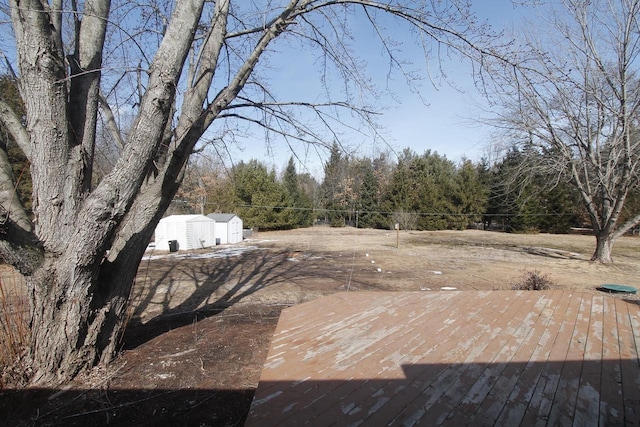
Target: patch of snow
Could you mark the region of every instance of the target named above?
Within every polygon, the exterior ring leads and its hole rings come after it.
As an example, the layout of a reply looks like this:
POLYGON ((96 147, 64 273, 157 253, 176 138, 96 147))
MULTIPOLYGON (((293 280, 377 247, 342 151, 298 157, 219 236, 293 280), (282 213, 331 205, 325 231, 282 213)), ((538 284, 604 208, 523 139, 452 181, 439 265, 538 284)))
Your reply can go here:
POLYGON ((256 250, 263 249, 253 245, 248 246, 233 246, 220 249, 216 249, 206 253, 197 253, 193 252, 183 253, 173 253, 157 255, 149 255, 142 258, 143 261, 150 260, 154 260, 166 258, 179 259, 218 259, 236 257, 248 252, 256 250))

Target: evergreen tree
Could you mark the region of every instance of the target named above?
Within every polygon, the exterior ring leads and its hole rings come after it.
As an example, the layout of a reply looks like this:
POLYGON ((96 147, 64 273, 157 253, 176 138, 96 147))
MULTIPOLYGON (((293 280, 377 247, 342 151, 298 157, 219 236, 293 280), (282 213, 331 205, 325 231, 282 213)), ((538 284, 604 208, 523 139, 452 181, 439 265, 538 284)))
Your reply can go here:
POLYGON ((268 171, 265 165, 256 160, 252 160, 247 163, 241 162, 233 168, 233 177, 235 192, 238 203, 238 211, 244 222, 249 227, 255 227, 272 230, 293 228, 296 224, 294 215, 292 214, 291 201, 283 184, 277 182, 275 171, 268 171))
POLYGON ((362 167, 362 179, 360 185, 358 208, 359 213, 358 226, 362 228, 380 228, 385 226, 384 219, 379 212, 380 208, 378 201, 379 187, 377 179, 375 175, 372 162, 368 159, 361 160, 362 167))
POLYGON ((523 152, 516 148, 512 148, 494 171, 486 215, 505 224, 506 230, 515 232, 540 231, 559 233, 566 233, 571 227, 579 224, 577 204, 580 196, 566 182, 546 173, 544 168, 538 168, 537 172, 530 174, 523 180, 520 171, 527 167, 526 161, 541 164, 544 157, 549 154, 532 151, 523 152))
POLYGON ((372 165, 377 184, 378 184, 378 193, 376 196, 377 203, 381 206, 383 201, 384 194, 389 184, 395 164, 390 159, 388 153, 383 152, 378 155, 378 157, 372 160, 372 165))
MULTIPOLYGON (((554 171, 548 171, 548 168, 538 168, 538 172, 534 176, 534 181, 537 187, 536 190, 538 194, 538 203, 543 209, 537 221, 537 226, 541 231, 560 234, 569 232, 571 228, 579 225, 578 213, 582 207, 580 196, 575 187, 570 184, 570 180, 568 176, 559 175, 554 171)), ((546 149, 541 153, 537 155, 541 158, 538 163, 544 164, 543 159, 554 159, 559 157, 554 152, 555 148, 546 149)))
MULTIPOLYGON (((413 200, 416 194, 416 190, 413 180, 413 175, 411 174, 410 167, 416 157, 414 152, 406 148, 401 154, 395 167, 393 168, 389 182, 383 194, 382 206, 384 211, 388 212, 408 214, 415 212, 415 204, 413 200)), ((399 221, 399 219, 388 218, 389 226, 399 221)), ((409 224, 399 224, 403 229, 407 229, 409 224)), ((412 222, 411 228, 416 227, 412 222)))
POLYGON ((464 228, 480 219, 479 214, 485 211, 487 203, 488 188, 482 181, 480 167, 475 165, 470 160, 464 160, 461 166, 458 168, 456 176, 456 187, 453 195, 453 202, 457 214, 462 215, 457 217, 457 224, 458 228, 464 228))
POLYGON ((545 211, 543 215, 538 218, 537 224, 540 230, 544 232, 560 234, 565 234, 569 232, 571 228, 580 225, 578 213, 581 207, 579 196, 573 187, 566 181, 557 183, 552 189, 544 192, 540 202, 545 211))
POLYGON ((492 175, 487 211, 487 216, 490 222, 498 222, 502 228, 508 231, 523 231, 527 228, 533 226, 533 218, 528 215, 526 205, 530 195, 528 182, 520 181, 515 180, 516 173, 522 165, 525 156, 516 148, 512 147, 505 157, 495 168, 492 175))
POLYGON ((410 168, 413 175, 411 180, 415 193, 413 210, 421 213, 418 219, 418 228, 424 230, 436 230, 450 228, 455 221, 455 216, 449 215, 455 211, 451 197, 455 188, 455 164, 444 157, 427 150, 423 155, 415 159, 410 168))
POLYGON ((308 200, 309 205, 312 209, 311 216, 311 221, 315 220, 317 215, 317 211, 322 207, 321 202, 320 189, 320 185, 316 179, 312 175, 308 173, 298 174, 298 181, 301 193, 306 200, 308 200))
MULTIPOLYGON (((399 157, 398 164, 394 170, 385 194, 384 203, 384 210, 399 213, 403 217, 412 213, 418 213, 416 225, 418 229, 436 230, 451 227, 455 220, 452 198, 456 185, 455 177, 456 173, 455 165, 445 157, 427 150, 422 156, 418 156, 409 149, 405 149, 399 157)), ((413 224, 414 217, 410 220, 413 224)))
POLYGON ((321 187, 323 204, 327 211, 326 216, 332 226, 344 226, 345 222, 345 212, 348 208, 346 197, 345 197, 348 189, 347 176, 347 159, 343 157, 338 144, 334 142, 331 150, 329 159, 324 166, 324 179, 321 187))
POLYGON ((289 160, 283 176, 283 184, 292 207, 291 210, 292 223, 297 227, 306 227, 311 225, 313 221, 313 215, 311 201, 305 193, 301 190, 293 156, 291 156, 289 160))

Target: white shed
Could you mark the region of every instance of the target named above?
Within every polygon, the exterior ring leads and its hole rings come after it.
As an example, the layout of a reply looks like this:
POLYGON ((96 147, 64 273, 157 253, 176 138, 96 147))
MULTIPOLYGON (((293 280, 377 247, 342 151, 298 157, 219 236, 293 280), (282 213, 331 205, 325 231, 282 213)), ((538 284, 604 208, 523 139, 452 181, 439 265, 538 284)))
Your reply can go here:
POLYGON ((219 244, 236 243, 243 241, 243 222, 236 214, 220 213, 212 213, 207 215, 207 217, 215 220, 216 240, 219 239, 219 244))
POLYGON ((171 250, 169 241, 177 241, 177 246, 176 250, 200 249, 216 245, 215 234, 215 220, 202 215, 173 215, 161 219, 155 230, 155 247, 159 250, 171 250))

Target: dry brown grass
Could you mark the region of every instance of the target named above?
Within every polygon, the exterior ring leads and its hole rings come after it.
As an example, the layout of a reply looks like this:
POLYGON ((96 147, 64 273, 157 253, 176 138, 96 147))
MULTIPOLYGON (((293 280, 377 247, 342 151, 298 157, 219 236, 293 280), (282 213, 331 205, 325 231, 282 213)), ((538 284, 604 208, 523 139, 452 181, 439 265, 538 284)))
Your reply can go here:
POLYGON ((16 280, 0 278, 0 388, 22 381, 21 378, 17 378, 15 374, 22 372, 19 377, 24 376, 24 369, 15 369, 22 356, 30 338, 29 319, 29 305, 21 283, 16 280))

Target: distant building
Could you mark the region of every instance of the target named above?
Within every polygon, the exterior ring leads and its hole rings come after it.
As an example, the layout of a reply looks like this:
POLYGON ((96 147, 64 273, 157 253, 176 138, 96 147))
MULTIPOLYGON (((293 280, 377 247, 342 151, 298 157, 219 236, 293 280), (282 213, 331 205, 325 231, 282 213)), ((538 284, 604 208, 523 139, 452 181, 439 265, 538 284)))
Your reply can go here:
POLYGON ((216 224, 214 220, 203 215, 173 215, 161 219, 155 231, 155 248, 159 250, 168 250, 172 251, 179 250, 201 249, 216 245, 215 226, 216 224))
POLYGON ((243 241, 243 222, 237 215, 228 213, 212 213, 207 215, 207 217, 215 221, 215 230, 216 244, 228 244, 237 243, 243 241))

